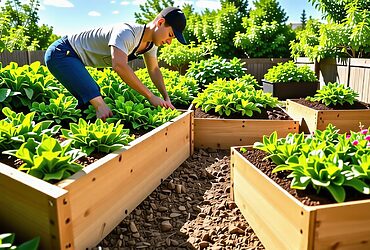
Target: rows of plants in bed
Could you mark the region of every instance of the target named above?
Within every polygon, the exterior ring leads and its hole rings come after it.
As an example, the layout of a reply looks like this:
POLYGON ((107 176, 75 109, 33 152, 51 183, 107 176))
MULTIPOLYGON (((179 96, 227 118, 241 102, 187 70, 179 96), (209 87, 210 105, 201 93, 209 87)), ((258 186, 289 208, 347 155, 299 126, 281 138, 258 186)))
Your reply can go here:
POLYGON ((324 131, 317 130, 312 134, 306 136, 302 133, 298 134, 290 134, 283 138, 279 138, 275 132, 268 136, 264 136, 262 142, 256 142, 252 149, 240 148, 240 152, 253 164, 278 184, 303 203, 309 206, 369 198, 370 190, 370 133, 369 129, 360 129, 360 131, 347 133, 342 133, 331 124, 324 131))
MULTIPOLYGON (((70 176, 81 169, 86 165, 128 144, 141 134, 145 133, 159 126, 181 114, 179 110, 172 110, 159 107, 155 108, 143 97, 123 83, 119 76, 112 71, 107 69, 101 71, 90 68, 88 70, 99 85, 105 101, 112 110, 114 115, 105 122, 96 119, 94 107, 90 106, 84 112, 77 108, 77 101, 69 93, 48 71, 46 67, 36 63, 19 67, 14 63, 0 69, 0 106, 1 110, 0 121, 0 142, 1 162, 49 182, 53 183, 70 176)), ((191 103, 198 89, 197 82, 192 78, 178 75, 179 73, 163 69, 167 90, 174 105, 178 107, 186 107, 191 103)), ((139 77, 155 94, 159 94, 154 85, 150 83, 149 73, 140 69, 137 73, 139 77)))

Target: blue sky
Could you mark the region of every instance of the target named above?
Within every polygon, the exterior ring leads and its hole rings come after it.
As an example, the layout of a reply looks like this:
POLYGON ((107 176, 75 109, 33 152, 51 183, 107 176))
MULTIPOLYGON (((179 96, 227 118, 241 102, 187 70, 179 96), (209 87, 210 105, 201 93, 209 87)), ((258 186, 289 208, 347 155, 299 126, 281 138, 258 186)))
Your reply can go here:
MULTIPOLYGON (((41 8, 39 12, 40 22, 52 26, 55 34, 62 35, 69 34, 104 25, 121 22, 134 22, 134 12, 139 11, 139 4, 142 4, 146 1, 140 0, 54 0, 40 0, 41 8)), ((285 11, 289 17, 288 22, 299 22, 302 11, 305 9, 307 17, 320 18, 320 13, 312 7, 308 0, 279 0, 279 3, 285 11)), ((191 3, 199 13, 207 7, 211 9, 216 9, 220 7, 220 1, 216 0, 207 0, 175 1, 175 5, 181 6, 185 2, 191 3)), ((249 6, 251 6, 253 1, 249 0, 249 6)))

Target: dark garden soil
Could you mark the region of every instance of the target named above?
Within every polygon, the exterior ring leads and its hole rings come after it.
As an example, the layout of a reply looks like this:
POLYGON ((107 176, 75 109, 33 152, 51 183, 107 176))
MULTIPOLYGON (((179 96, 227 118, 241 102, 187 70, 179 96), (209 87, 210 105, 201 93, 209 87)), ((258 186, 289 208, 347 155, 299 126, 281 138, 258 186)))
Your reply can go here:
POLYGON ((265 249, 230 197, 230 185, 229 150, 196 150, 194 154, 189 158, 130 214, 104 239, 93 249, 215 249, 231 249, 265 249))
POLYGON ((259 119, 280 120, 292 120, 292 118, 281 109, 279 108, 275 108, 261 109, 261 113, 254 112, 252 117, 248 117, 244 116, 231 114, 230 116, 225 116, 227 115, 221 116, 216 113, 211 111, 205 112, 199 108, 196 108, 195 111, 194 116, 197 118, 207 118, 228 119, 259 119))
MULTIPOLYGON (((241 154, 249 161, 265 174, 293 196, 305 205, 310 206, 337 203, 326 189, 322 189, 320 193, 320 197, 316 194, 316 190, 311 186, 305 190, 299 190, 290 188, 291 178, 287 178, 288 174, 286 171, 284 171, 277 173, 272 173, 272 170, 277 166, 269 159, 264 160, 262 159, 268 155, 266 153, 257 149, 253 149, 241 154)), ((352 189, 346 189, 346 201, 351 201, 358 200, 369 199, 370 197, 362 194, 352 189)))
POLYGON ((321 103, 317 102, 312 102, 307 100, 303 98, 299 98, 301 99, 295 99, 294 101, 305 106, 312 108, 316 110, 344 110, 363 109, 370 109, 370 104, 369 104, 362 102, 357 102, 357 101, 352 105, 348 104, 350 103, 346 103, 343 105, 339 105, 331 106, 329 107, 321 103))

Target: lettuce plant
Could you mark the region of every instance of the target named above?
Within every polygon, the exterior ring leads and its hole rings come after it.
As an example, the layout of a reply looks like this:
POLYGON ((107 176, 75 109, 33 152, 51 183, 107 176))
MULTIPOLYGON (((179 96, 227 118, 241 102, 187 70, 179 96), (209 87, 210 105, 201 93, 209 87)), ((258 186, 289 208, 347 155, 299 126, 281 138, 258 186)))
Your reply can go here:
POLYGON ((255 111, 256 112, 261 113, 261 108, 276 107, 277 103, 277 98, 273 98, 270 93, 265 93, 261 90, 254 89, 254 79, 251 77, 250 82, 237 80, 228 80, 219 79, 211 84, 209 84, 207 88, 195 98, 193 102, 197 108, 200 107, 205 112, 213 111, 222 116, 229 116, 232 114, 238 114, 242 116, 251 117, 255 111))
POLYGON ((73 149, 71 146, 72 140, 66 140, 61 143, 55 139, 46 135, 43 135, 42 140, 38 142, 31 138, 27 140, 27 142, 23 143, 18 150, 10 150, 2 152, 5 154, 13 155, 24 162, 18 169, 40 179, 50 182, 55 182, 67 178, 78 171, 82 169, 81 165, 75 162, 76 160, 85 155, 78 149, 73 149))
POLYGON ((323 189, 327 189, 334 199, 338 202, 344 202, 346 195, 346 187, 350 187, 364 194, 370 194, 370 136, 369 129, 363 129, 359 132, 352 132, 349 134, 339 134, 337 129, 331 124, 323 131, 317 130, 311 135, 304 137, 304 134, 290 134, 285 138, 277 139, 277 135, 275 131, 270 137, 264 136, 262 142, 255 142, 254 148, 262 150, 268 153, 267 157, 277 165, 273 172, 288 171, 288 178, 292 178, 291 187, 303 190, 309 185, 316 189, 318 193, 323 189))
POLYGON ((330 82, 326 85, 322 87, 324 88, 317 90, 317 93, 312 97, 307 97, 306 99, 313 102, 319 102, 324 104, 327 106, 343 105, 346 103, 353 105, 359 95, 349 87, 345 87, 344 85, 337 82, 331 83, 330 82))
POLYGON ((16 63, 11 63, 7 66, 3 68, 0 68, 0 103, 5 106, 15 108, 28 107, 29 109, 34 101, 45 101, 50 98, 52 98, 56 95, 54 91, 58 89, 56 85, 54 77, 47 71, 45 66, 41 66, 39 62, 32 63, 34 64, 21 66, 20 68, 16 63))
POLYGON ((61 126, 57 125, 51 127, 52 121, 44 121, 37 123, 33 121, 35 113, 34 112, 28 113, 26 116, 22 113, 17 113, 11 110, 6 106, 2 111, 7 118, 0 120, 0 149, 4 150, 13 149, 19 148, 20 145, 25 142, 30 138, 33 138, 39 142, 44 134, 49 135, 55 135, 59 130, 61 126))
POLYGON ((35 111, 38 115, 39 120, 49 119, 54 121, 59 125, 63 120, 76 122, 79 117, 81 117, 81 110, 76 108, 77 106, 77 101, 71 96, 66 96, 60 93, 56 99, 50 99, 50 103, 48 105, 43 102, 41 103, 36 102, 32 104, 31 111, 35 111))
MULTIPOLYGON (((197 81, 193 78, 180 75, 179 72, 170 70, 169 69, 161 68, 161 70, 166 88, 167 91, 173 105, 178 106, 185 105, 189 105, 194 98, 198 92, 199 87, 197 81)), ((155 95, 160 96, 160 94, 158 90, 152 82, 149 75, 147 69, 140 69, 135 72, 138 77, 155 95)))
POLYGON ((88 123, 84 120, 80 118, 77 124, 75 123, 70 123, 70 129, 62 129, 62 134, 64 138, 72 140, 72 145, 76 148, 78 148, 88 155, 95 151, 98 152, 110 153, 126 145, 133 140, 134 140, 134 136, 129 136, 129 129, 123 129, 124 125, 120 123, 120 119, 116 124, 112 123, 111 124, 103 122, 101 119, 97 119, 94 123, 88 123))
POLYGON ((135 130, 139 130, 142 129, 146 130, 157 127, 179 115, 181 111, 168 109, 162 107, 158 107, 154 108, 147 102, 139 103, 135 103, 131 101, 126 101, 122 95, 116 100, 114 105, 112 105, 113 117, 107 119, 107 122, 116 122, 121 119, 125 125, 126 124, 135 130))

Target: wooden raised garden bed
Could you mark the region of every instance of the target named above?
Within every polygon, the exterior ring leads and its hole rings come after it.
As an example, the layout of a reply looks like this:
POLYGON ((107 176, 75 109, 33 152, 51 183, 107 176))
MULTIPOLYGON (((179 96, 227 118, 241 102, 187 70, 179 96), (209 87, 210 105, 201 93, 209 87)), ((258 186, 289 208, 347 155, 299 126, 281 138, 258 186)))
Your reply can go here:
POLYGON ((257 235, 266 249, 282 250, 292 249, 370 249, 370 214, 365 211, 370 211, 370 199, 365 200, 348 202, 327 205, 311 206, 304 205, 292 196, 253 165, 234 147, 231 151, 231 194, 237 205, 246 219, 257 235))
POLYGON ((317 110, 298 103, 293 100, 287 100, 286 109, 287 113, 295 120, 300 121, 301 132, 312 133, 317 129, 324 130, 327 126, 330 123, 336 126, 342 133, 350 131, 359 131, 359 127, 360 123, 366 128, 370 126, 370 109, 341 110, 317 110))
POLYGON ((110 232, 166 178, 184 161, 191 155, 193 148, 191 127, 193 116, 192 111, 186 111, 182 115, 135 140, 127 146, 108 155, 85 168, 69 178, 57 184, 53 185, 24 173, 4 164, 0 163, 0 221, 1 229, 10 232, 15 232, 18 240, 24 238, 28 240, 36 236, 41 236, 40 248, 45 249, 85 249, 93 247, 97 244, 110 232))
MULTIPOLYGON (((227 119, 205 118, 194 118, 194 147, 199 148, 228 149, 232 146, 236 146, 252 144, 257 141, 262 139, 263 135, 268 135, 277 130, 278 136, 285 136, 289 133, 294 133, 299 131, 299 122, 291 120, 274 120, 252 119, 227 119)), ((194 108, 192 105, 190 109, 194 108)))

